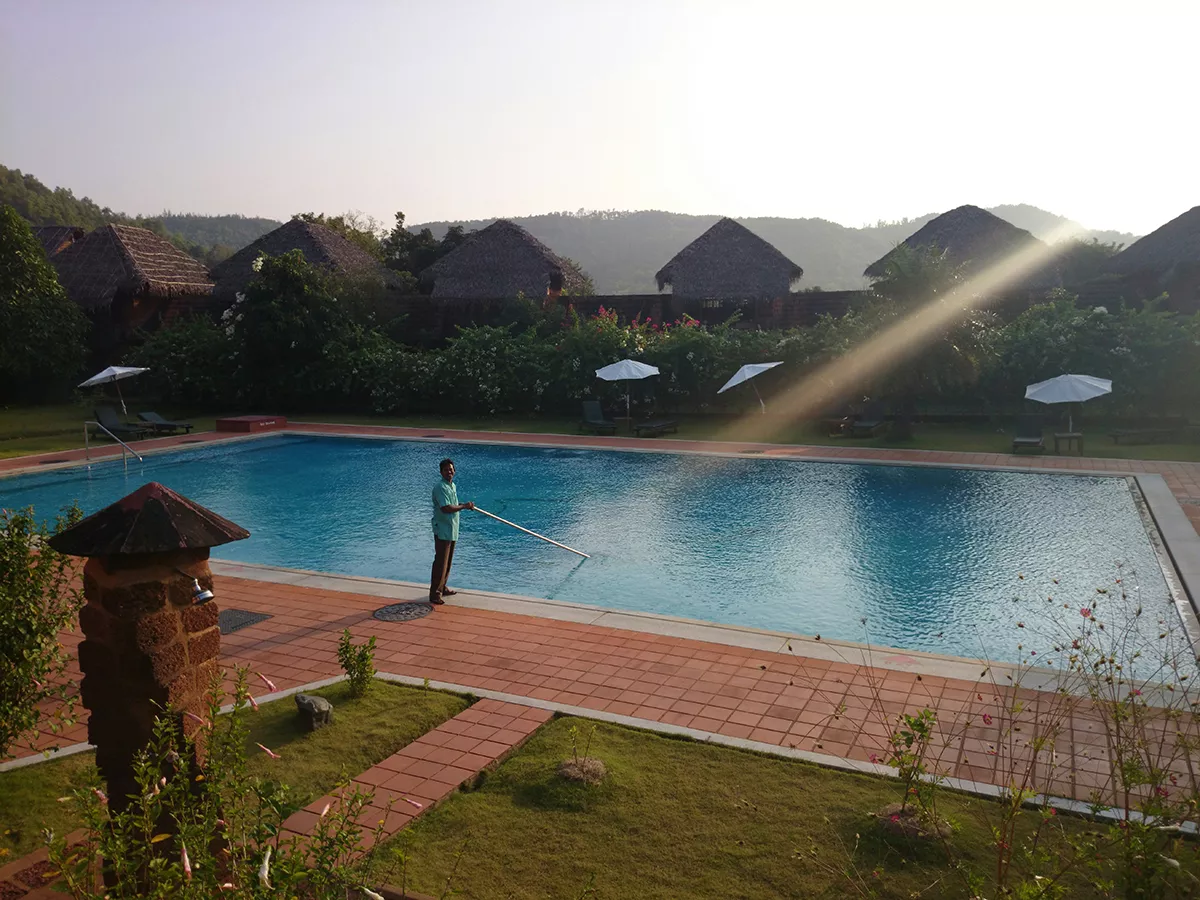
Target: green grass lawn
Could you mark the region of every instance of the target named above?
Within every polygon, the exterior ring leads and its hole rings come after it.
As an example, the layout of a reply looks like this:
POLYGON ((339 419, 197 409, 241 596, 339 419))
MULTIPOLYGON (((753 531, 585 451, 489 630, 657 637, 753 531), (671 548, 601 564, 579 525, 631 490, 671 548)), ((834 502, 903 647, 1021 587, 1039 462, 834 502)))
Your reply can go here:
MULTIPOLYGON (((326 793, 344 777, 357 775, 466 708, 469 702, 464 697, 377 681, 365 698, 350 699, 345 682, 312 692, 329 699, 335 707, 333 724, 310 734, 302 728, 291 696, 262 706, 257 713, 248 712, 251 734, 247 749, 251 774, 285 783, 293 792, 297 805, 304 805, 326 793), (257 741, 281 754, 281 760, 271 760, 254 745, 257 741)), ((41 844, 41 829, 48 827, 61 834, 76 827, 70 806, 56 801, 74 789, 100 783, 91 751, 0 773, 0 849, 19 857, 41 844)))
MULTIPOLYGON (((810 765, 608 725, 599 724, 590 751, 605 762, 610 773, 603 784, 590 788, 564 781, 555 772, 559 762, 571 756, 570 726, 581 721, 562 717, 542 727, 525 746, 474 789, 457 793, 386 845, 385 852, 408 851, 407 887, 438 896, 451 873, 455 897, 575 899, 592 882, 599 898, 637 898, 641 900, 872 896, 854 888, 842 872, 856 868, 864 884, 883 898, 962 898, 970 895, 942 848, 886 836, 871 814, 899 798, 899 784, 890 780, 822 769, 810 765)), ((997 808, 980 800, 943 791, 944 812, 956 828, 950 843, 973 868, 988 873, 994 864, 990 835, 981 811, 997 808)), ((1064 817, 1053 820, 1069 830, 1087 827, 1082 822, 1064 817)), ((1077 882, 1068 896, 1089 898, 1091 891, 1077 882)), ((1185 865, 1196 866, 1194 842, 1189 842, 1185 865)), ((1024 833, 1029 835, 1037 816, 1030 813, 1024 833)))
MULTIPOLYGON (((774 443, 1004 453, 1011 451, 1012 426, 1008 424, 917 423, 912 440, 900 440, 887 434, 865 440, 831 437, 813 423, 777 420, 767 440, 774 443)), ((0 410, 0 458, 78 448, 82 446, 82 421, 92 418, 94 402, 0 410)), ((577 417, 474 416, 434 416, 376 417, 348 414, 327 413, 288 416, 291 421, 405 426, 432 429, 454 429, 530 433, 579 434, 577 417)), ((1084 426, 1087 456, 1110 458, 1200 461, 1200 442, 1161 444, 1115 445, 1108 436, 1108 424, 1095 420, 1084 426)), ((663 437, 687 440, 739 439, 736 418, 721 416, 679 416, 679 433, 663 437)), ((161 408, 156 410, 166 417, 193 422, 198 432, 213 429, 216 414, 192 415, 191 411, 161 408)), ((131 420, 137 412, 154 406, 127 397, 131 420)))

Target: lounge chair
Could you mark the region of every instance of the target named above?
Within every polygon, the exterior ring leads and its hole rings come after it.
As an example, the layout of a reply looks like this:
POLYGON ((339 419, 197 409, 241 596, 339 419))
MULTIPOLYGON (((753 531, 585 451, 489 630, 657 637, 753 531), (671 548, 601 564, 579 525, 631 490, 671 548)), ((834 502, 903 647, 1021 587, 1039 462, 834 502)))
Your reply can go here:
POLYGON ((1040 452, 1045 450, 1043 434, 1043 427, 1041 417, 1033 415, 1025 415, 1018 419, 1016 433, 1012 442, 1012 452, 1016 453, 1021 449, 1035 449, 1040 452))
POLYGON ((885 418, 882 406, 878 404, 869 404, 862 415, 858 417, 850 424, 849 433, 850 437, 873 437, 886 430, 889 426, 889 421, 885 418))
POLYGON ((102 406, 94 409, 95 419, 103 429, 100 434, 106 431, 111 435, 123 439, 128 438, 135 439, 143 437, 150 429, 133 423, 126 423, 121 421, 112 407, 102 406))
POLYGON ((155 433, 173 433, 182 429, 185 433, 190 433, 193 427, 192 423, 177 422, 165 419, 154 411, 138 413, 138 419, 150 426, 155 433))
POLYGON ((634 429, 637 436, 645 436, 652 437, 667 433, 677 433, 678 427, 676 420, 662 419, 657 419, 635 424, 634 429))
POLYGON ((583 417, 580 426, 580 430, 597 434, 616 434, 616 423, 604 417, 599 401, 592 400, 582 402, 583 417))
POLYGON ((1183 417, 1172 417, 1164 420, 1158 425, 1140 428, 1128 429, 1116 429, 1109 433, 1115 444, 1120 444, 1123 440, 1128 443, 1143 443, 1168 442, 1178 440, 1184 432, 1187 426, 1187 419, 1183 417))

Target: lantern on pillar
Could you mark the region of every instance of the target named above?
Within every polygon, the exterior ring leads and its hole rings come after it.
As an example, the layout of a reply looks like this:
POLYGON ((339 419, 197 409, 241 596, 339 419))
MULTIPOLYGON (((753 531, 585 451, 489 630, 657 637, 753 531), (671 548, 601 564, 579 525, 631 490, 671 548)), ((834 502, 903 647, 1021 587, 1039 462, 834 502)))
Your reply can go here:
POLYGON ((151 739, 155 721, 168 707, 180 717, 183 734, 194 734, 198 724, 185 714, 202 715, 206 692, 217 671, 220 643, 217 603, 213 601, 212 578, 208 563, 210 548, 250 536, 245 529, 157 483, 150 483, 50 539, 50 545, 61 553, 89 558, 84 568, 85 605, 79 613, 84 639, 78 649, 83 705, 89 710, 88 739, 96 748, 96 765, 108 784, 109 804, 120 810, 136 789, 132 761, 151 739))

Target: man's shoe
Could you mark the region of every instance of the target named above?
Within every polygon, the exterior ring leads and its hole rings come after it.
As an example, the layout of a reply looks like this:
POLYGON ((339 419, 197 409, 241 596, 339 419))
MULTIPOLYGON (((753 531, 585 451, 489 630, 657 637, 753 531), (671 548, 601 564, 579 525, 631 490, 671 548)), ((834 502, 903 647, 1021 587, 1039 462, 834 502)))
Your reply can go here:
POLYGON ((431 596, 428 602, 432 605, 444 605, 444 600, 439 596, 431 596))
POLYGON ((442 592, 442 596, 452 596, 458 593, 455 589, 445 588, 442 592))

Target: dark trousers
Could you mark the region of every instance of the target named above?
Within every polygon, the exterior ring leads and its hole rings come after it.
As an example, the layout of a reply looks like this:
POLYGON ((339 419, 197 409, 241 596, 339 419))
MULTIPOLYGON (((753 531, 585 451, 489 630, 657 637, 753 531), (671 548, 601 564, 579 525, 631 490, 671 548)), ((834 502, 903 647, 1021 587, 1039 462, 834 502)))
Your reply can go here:
POLYGON ((440 598, 447 585, 448 578, 450 571, 456 542, 444 540, 434 537, 435 555, 432 567, 430 589, 430 599, 440 598))

